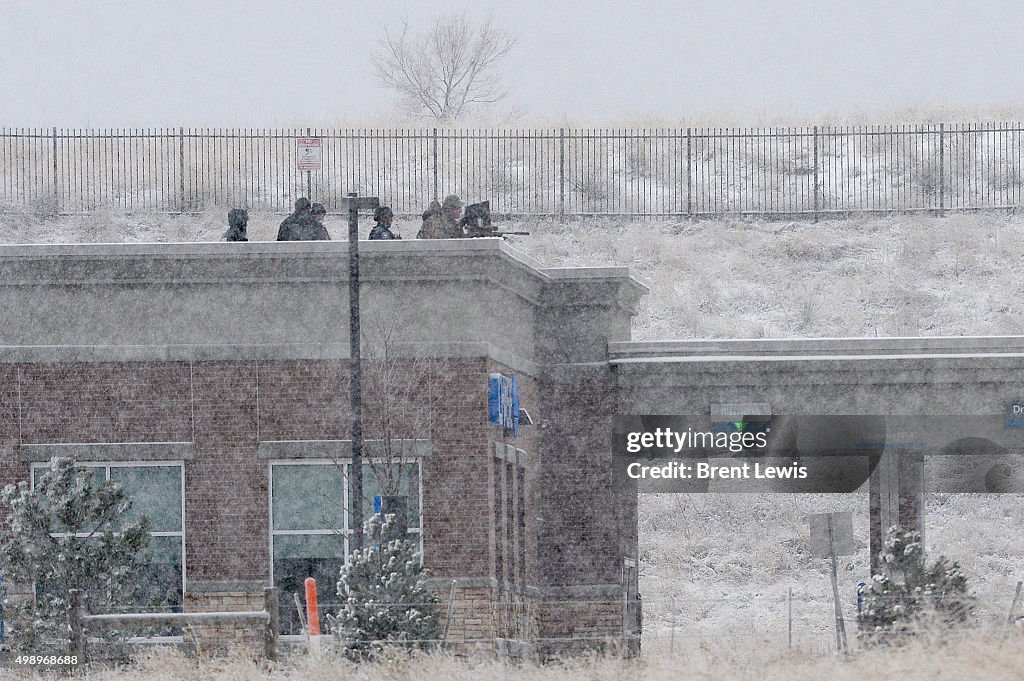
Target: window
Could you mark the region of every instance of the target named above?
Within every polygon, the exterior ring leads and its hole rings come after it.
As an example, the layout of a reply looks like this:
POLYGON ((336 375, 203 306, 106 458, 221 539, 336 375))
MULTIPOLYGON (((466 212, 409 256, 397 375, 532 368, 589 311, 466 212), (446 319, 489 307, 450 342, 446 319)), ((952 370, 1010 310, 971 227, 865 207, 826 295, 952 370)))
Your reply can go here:
MULTIPOLYGON (((91 470, 93 485, 100 486, 106 481, 120 482, 125 493, 133 502, 131 509, 122 519, 121 528, 144 514, 151 521, 151 539, 145 551, 145 568, 135 581, 138 586, 133 598, 134 605, 149 610, 181 612, 184 586, 184 543, 183 468, 181 462, 111 463, 80 462, 75 467, 91 470)), ((32 486, 46 471, 49 464, 35 464, 32 469, 32 486)), ((82 538, 89 535, 78 533, 82 538)))
MULTIPOLYGON (((294 600, 295 593, 304 601, 304 581, 309 577, 316 579, 322 620, 320 625, 326 630, 325 613, 336 611, 340 605, 336 590, 340 570, 350 550, 349 502, 348 477, 350 466, 349 462, 324 460, 272 461, 270 468, 272 583, 279 589, 281 633, 285 635, 302 635, 298 612, 294 600)), ((404 463, 400 472, 394 467, 389 473, 397 476, 401 471, 400 493, 409 499, 409 533, 421 536, 420 472, 418 463, 404 463)), ((380 495, 380 486, 371 464, 363 464, 363 518, 373 514, 374 497, 380 495)), ((377 465, 383 476, 388 471, 377 465)))

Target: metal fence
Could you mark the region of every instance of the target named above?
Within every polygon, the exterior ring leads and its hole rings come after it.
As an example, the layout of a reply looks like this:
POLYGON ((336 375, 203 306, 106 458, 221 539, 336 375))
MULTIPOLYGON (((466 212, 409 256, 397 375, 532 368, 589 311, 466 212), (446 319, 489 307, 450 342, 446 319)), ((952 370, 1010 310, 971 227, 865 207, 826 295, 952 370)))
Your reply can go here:
POLYGON ((295 198, 306 194, 335 211, 348 192, 379 196, 399 214, 418 215, 432 199, 454 192, 469 201, 489 200, 494 213, 516 215, 702 216, 724 214, 778 215, 1014 208, 1021 204, 1024 131, 1020 124, 999 123, 754 129, 532 130, 298 130, 158 129, 126 130, 0 129, 0 205, 18 205, 51 212, 76 213, 107 209, 132 211, 197 212, 209 206, 233 206, 288 213, 295 198), (296 170, 296 140, 304 136, 322 139, 322 169, 308 173, 296 170))

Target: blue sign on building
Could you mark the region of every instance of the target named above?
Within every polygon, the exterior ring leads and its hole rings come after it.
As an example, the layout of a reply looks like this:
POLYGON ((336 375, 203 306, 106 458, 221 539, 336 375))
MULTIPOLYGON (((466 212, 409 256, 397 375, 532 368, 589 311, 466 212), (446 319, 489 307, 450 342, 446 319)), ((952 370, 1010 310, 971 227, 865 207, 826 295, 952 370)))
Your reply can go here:
POLYGON ((515 375, 505 376, 499 373, 489 375, 488 406, 489 422, 506 431, 510 431, 512 436, 518 436, 519 418, 519 405, 518 384, 515 375))

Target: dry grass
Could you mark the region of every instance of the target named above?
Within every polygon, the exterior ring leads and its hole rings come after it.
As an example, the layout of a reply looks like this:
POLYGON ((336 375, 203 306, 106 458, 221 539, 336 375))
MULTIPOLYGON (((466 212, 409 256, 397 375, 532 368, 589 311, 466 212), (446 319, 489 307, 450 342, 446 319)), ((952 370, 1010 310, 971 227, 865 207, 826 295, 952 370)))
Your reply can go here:
MULTIPOLYGON (((855 553, 839 558, 839 589, 848 628, 854 629, 857 582, 869 580, 867 493, 853 494, 644 494, 639 497, 640 589, 644 600, 644 641, 665 647, 674 635, 677 651, 682 642, 720 648, 723 641, 777 648, 787 644, 787 589, 793 588, 793 645, 808 652, 827 650, 831 646, 834 615, 828 561, 810 555, 808 514, 848 510, 854 513, 855 553)), ((926 497, 926 542, 932 557, 943 554, 962 563, 978 601, 977 625, 985 627, 998 626, 1006 617, 1017 580, 1024 579, 1024 548, 1019 527, 1024 526, 1024 506, 1021 495, 934 494, 926 497)))
MULTIPOLYGON (((650 681, 714 680, 719 681, 860 681, 867 679, 927 679, 933 681, 965 681, 975 679, 987 681, 1019 680, 1024 674, 1023 640, 980 636, 941 644, 933 641, 896 650, 862 652, 847 658, 791 653, 787 650, 695 646, 682 649, 675 655, 645 654, 638 660, 593 658, 543 666, 506 664, 492 660, 465 660, 443 655, 427 655, 358 666, 330 657, 317 662, 304 657, 291 658, 270 668, 238 656, 198 661, 168 651, 145 656, 134 667, 90 670, 88 681, 254 681, 258 680, 379 681, 474 681, 482 679, 497 681, 561 681, 586 679, 590 681, 622 681, 629 678, 650 681)), ((28 673, 19 678, 34 678, 28 673)))

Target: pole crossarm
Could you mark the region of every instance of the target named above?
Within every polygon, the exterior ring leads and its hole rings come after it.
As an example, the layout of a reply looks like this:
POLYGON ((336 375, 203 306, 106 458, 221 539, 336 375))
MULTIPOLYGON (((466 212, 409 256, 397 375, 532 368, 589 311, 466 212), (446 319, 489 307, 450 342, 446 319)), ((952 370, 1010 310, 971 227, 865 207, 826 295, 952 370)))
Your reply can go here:
POLYGON ((353 197, 349 196, 342 199, 345 209, 350 211, 354 208, 356 210, 368 210, 377 208, 380 204, 378 197, 358 196, 353 197))

